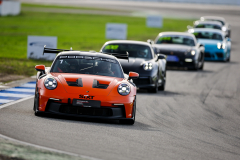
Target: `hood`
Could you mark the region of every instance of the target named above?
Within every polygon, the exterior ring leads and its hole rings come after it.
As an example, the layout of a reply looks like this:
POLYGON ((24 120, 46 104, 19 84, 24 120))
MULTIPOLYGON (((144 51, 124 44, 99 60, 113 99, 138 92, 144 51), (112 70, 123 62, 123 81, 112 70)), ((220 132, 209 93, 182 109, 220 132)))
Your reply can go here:
POLYGON ((223 41, 219 40, 205 39, 198 39, 198 41, 197 39, 198 43, 200 43, 204 45, 218 45, 216 44, 220 42, 220 43, 223 41))
POLYGON ((191 50, 194 46, 181 45, 173 44, 154 44, 153 47, 157 49, 163 50, 178 51, 183 52, 191 50))
POLYGON ((53 73, 53 75, 59 79, 66 91, 66 92, 74 94, 82 94, 86 95, 87 94, 92 95, 96 95, 107 96, 111 91, 117 83, 123 80, 123 78, 114 77, 100 76, 83 74, 63 73, 53 73))
POLYGON ((124 73, 128 74, 130 71, 139 73, 143 70, 143 66, 142 68, 143 63, 147 61, 148 63, 149 61, 142 58, 137 58, 129 57, 129 61, 124 59, 119 59, 119 63, 120 62, 123 69, 124 73))

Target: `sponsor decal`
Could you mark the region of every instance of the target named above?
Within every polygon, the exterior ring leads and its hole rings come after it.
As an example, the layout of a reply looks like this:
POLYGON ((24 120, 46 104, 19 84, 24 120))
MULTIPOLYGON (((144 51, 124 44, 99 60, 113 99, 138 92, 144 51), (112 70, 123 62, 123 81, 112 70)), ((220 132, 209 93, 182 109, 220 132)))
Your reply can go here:
POLYGON ((76 104, 81 105, 89 103, 88 101, 77 100, 76 103, 76 104))
POLYGON ((94 99, 92 98, 96 96, 83 95, 79 95, 79 98, 84 99, 94 99))

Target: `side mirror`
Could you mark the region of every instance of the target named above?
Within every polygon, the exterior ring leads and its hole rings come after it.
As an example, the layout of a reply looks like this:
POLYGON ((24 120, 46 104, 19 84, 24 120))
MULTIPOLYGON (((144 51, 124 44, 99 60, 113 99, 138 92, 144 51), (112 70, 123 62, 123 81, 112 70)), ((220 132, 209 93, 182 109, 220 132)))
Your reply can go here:
POLYGON ((200 48, 200 47, 204 47, 204 45, 200 43, 197 43, 197 47, 200 48))
POLYGON ((162 54, 158 54, 157 57, 158 55, 158 59, 166 59, 166 55, 162 54))
POLYGON ((227 37, 226 40, 230 42, 231 40, 231 38, 227 37))
POLYGON ((41 73, 45 74, 45 66, 43 65, 36 65, 35 68, 36 70, 41 72, 41 73))
POLYGON ((154 45, 154 41, 150 39, 148 39, 147 42, 152 45, 153 43, 154 45))
POLYGON ((137 79, 139 76, 139 74, 135 72, 129 72, 129 79, 137 79))

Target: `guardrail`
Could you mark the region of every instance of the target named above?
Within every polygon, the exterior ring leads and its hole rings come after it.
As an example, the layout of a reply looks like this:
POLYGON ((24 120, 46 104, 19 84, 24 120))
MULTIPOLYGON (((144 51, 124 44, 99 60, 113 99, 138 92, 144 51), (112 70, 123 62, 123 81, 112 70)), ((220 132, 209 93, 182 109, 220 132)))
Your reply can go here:
POLYGON ((168 2, 183 3, 191 3, 206 4, 215 4, 230 5, 240 5, 240 0, 110 0, 113 1, 139 1, 137 2, 141 1, 158 2, 168 2))

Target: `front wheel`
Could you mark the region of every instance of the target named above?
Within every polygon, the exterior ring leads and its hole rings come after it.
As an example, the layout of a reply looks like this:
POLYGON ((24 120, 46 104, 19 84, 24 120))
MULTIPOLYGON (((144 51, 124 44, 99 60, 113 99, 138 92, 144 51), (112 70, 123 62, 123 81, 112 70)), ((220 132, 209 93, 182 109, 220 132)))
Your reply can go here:
POLYGON ((158 92, 158 88, 156 84, 155 87, 147 90, 149 91, 147 92, 153 93, 157 93, 158 92))
POLYGON ((158 87, 158 90, 163 91, 165 90, 166 78, 166 74, 165 72, 163 80, 161 81, 163 81, 161 86, 158 87))
POLYGON ((204 62, 202 62, 201 66, 198 68, 201 70, 203 70, 204 66, 204 62))
POLYGON ((33 108, 35 116, 40 116, 40 114, 38 110, 39 102, 39 95, 37 91, 34 98, 34 104, 33 108))

